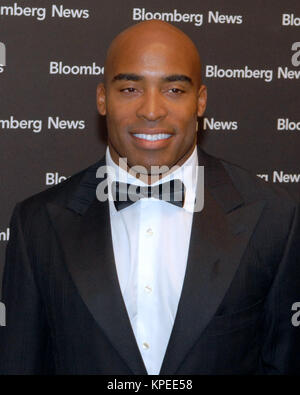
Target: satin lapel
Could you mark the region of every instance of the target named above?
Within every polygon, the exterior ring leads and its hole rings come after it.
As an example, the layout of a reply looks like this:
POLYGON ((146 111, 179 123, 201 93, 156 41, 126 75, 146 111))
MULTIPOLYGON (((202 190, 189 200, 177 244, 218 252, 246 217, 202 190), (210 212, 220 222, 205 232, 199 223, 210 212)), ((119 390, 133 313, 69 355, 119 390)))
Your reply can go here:
POLYGON ((240 262, 241 258, 263 209, 265 202, 259 201, 245 206, 243 200, 233 185, 229 177, 220 163, 214 160, 217 163, 210 163, 206 159, 205 164, 205 178, 204 207, 202 211, 194 213, 187 266, 182 292, 172 332, 161 370, 160 374, 175 374, 180 365, 215 313, 226 293, 240 262))
POLYGON ((143 361, 139 352, 119 285, 114 259, 108 202, 99 202, 95 197, 96 186, 103 179, 96 179, 96 169, 104 162, 102 161, 88 171, 83 178, 78 189, 70 201, 67 208, 56 205, 48 202, 48 211, 62 247, 66 263, 72 278, 82 298, 90 312, 106 336, 134 374, 147 374, 143 361))

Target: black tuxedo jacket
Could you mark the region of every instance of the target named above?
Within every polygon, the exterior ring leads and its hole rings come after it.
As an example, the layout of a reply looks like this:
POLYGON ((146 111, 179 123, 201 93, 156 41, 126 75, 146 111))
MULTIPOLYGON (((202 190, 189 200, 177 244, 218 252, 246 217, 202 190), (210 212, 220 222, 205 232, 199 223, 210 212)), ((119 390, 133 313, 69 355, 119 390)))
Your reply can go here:
MULTIPOLYGON (((292 325, 292 304, 300 300, 300 241, 298 207, 286 192, 273 187, 238 167, 208 155, 198 148, 199 164, 205 166, 205 193, 204 210, 194 213, 187 267, 182 292, 174 325, 160 374, 300 374, 300 328, 292 325)), ((0 329, 0 372, 11 374, 38 374, 42 373, 67 374, 147 374, 129 320, 118 282, 113 253, 108 202, 99 202, 95 195, 96 185, 103 180, 96 178, 96 169, 106 163, 104 159, 60 184, 22 202, 16 206, 11 223, 11 236, 7 249, 2 300, 6 305, 7 326, 0 329)))

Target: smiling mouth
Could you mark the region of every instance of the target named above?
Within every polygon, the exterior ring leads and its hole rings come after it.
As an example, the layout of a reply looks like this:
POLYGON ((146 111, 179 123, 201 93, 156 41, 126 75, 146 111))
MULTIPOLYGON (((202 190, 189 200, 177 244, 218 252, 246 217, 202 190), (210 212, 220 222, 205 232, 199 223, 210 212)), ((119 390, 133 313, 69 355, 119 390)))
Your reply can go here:
POLYGON ((170 132, 171 131, 165 128, 137 128, 130 131, 135 140, 141 142, 139 143, 147 144, 156 143, 155 146, 160 142, 161 143, 169 139, 173 136, 174 133, 170 132))
POLYGON ((171 134, 164 133, 150 134, 146 134, 136 133, 132 135, 136 137, 136 138, 145 140, 150 141, 154 141, 165 140, 171 137, 173 135, 171 134))

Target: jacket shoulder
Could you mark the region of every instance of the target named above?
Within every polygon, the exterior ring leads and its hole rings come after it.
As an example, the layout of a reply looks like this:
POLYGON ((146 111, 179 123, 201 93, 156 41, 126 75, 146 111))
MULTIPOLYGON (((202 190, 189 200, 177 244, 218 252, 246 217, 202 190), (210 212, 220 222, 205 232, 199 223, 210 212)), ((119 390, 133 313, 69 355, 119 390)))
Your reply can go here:
POLYGON ((207 163, 210 163, 210 166, 221 165, 225 170, 234 186, 242 197, 245 203, 249 204, 258 200, 264 200, 269 207, 279 207, 283 210, 293 211, 300 203, 287 191, 283 188, 268 182, 258 176, 252 172, 236 164, 222 158, 215 157, 205 152, 204 153, 207 163))

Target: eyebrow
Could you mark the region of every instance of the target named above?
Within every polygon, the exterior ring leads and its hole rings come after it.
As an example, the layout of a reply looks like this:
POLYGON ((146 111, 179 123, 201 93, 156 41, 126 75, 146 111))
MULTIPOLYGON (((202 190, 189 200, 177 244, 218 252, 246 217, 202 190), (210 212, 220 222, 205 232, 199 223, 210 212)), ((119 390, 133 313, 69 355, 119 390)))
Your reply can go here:
MULTIPOLYGON (((131 73, 121 73, 113 77, 112 82, 125 80, 130 81, 140 81, 145 79, 146 78, 142 76, 137 74, 131 73)), ((187 82, 192 85, 193 85, 192 79, 189 77, 185 75, 181 74, 174 74, 161 78, 165 82, 173 82, 180 81, 187 82)))
POLYGON ((116 75, 112 80, 112 82, 116 81, 125 80, 135 81, 139 81, 144 79, 145 78, 141 76, 133 73, 123 73, 116 75))
POLYGON ((192 79, 189 77, 185 75, 179 74, 175 74, 173 75, 167 76, 164 78, 163 79, 168 82, 173 82, 180 81, 187 82, 192 85, 193 85, 192 79))

